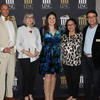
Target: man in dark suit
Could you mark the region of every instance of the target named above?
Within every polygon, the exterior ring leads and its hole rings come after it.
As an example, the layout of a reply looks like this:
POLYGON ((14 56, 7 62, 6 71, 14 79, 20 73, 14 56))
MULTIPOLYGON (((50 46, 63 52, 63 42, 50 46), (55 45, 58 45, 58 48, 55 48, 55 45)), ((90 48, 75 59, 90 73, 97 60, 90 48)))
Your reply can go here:
POLYGON ((86 16, 87 16, 88 26, 84 28, 83 33, 83 50, 82 65, 83 66, 82 69, 84 77, 84 82, 85 96, 85 100, 99 100, 100 92, 100 25, 98 24, 97 17, 98 16, 96 11, 94 10, 92 10, 88 12, 86 16), (91 97, 91 92, 93 94, 92 96, 94 97, 91 97), (90 87, 92 86, 93 88, 90 87))

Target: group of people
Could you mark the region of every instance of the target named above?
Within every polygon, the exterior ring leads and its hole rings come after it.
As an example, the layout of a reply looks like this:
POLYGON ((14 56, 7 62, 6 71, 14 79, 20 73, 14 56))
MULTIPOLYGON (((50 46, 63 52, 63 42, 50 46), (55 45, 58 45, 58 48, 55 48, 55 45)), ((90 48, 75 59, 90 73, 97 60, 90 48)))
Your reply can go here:
POLYGON ((17 29, 16 21, 11 17, 9 17, 9 12, 10 10, 8 5, 4 3, 0 5, 0 14, 1 12, 0 21, 0 100, 4 100, 4 96, 6 95, 6 100, 10 99, 11 100, 12 100, 13 96, 13 83, 15 70, 16 54, 16 49, 18 53, 18 58, 21 64, 22 71, 23 75, 23 88, 24 100, 34 100, 34 93, 33 86, 35 82, 35 79, 37 71, 39 68, 39 73, 44 76, 44 88, 45 100, 53 100, 54 98, 54 93, 56 82, 56 74, 58 74, 64 71, 67 80, 68 90, 68 96, 67 100, 78 100, 79 84, 81 70, 84 77, 84 86, 85 96, 84 100, 92 100, 91 95, 91 86, 93 86, 93 100, 99 100, 100 92, 100 60, 99 62, 100 56, 100 26, 98 23, 97 18, 98 16, 96 11, 95 10, 91 10, 86 14, 87 18, 88 25, 83 29, 83 32, 80 31, 76 22, 73 18, 68 19, 65 26, 65 30, 60 26, 57 25, 57 17, 55 13, 53 12, 48 13, 46 17, 45 26, 43 26, 40 30, 36 27, 35 26, 35 18, 33 14, 31 13, 27 13, 24 17, 23 21, 23 25, 21 26, 17 29))

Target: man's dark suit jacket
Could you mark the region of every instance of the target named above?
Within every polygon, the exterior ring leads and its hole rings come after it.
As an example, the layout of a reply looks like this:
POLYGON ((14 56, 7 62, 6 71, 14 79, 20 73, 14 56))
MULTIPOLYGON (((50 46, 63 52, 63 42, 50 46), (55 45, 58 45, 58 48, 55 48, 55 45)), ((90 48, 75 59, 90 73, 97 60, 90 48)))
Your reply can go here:
MULTIPOLYGON (((98 26, 93 40, 92 49, 92 56, 93 62, 95 66, 95 67, 99 68, 97 67, 100 67, 100 24, 98 24, 98 26)), ((86 33, 88 26, 84 28, 83 33, 83 47, 84 49, 84 44, 86 33)))

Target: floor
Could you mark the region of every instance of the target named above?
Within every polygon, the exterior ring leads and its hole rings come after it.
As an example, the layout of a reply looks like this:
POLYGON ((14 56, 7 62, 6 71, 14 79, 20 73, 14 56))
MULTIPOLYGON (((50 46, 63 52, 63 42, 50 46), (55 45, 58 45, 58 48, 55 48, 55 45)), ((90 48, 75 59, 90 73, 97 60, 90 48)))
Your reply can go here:
MULTIPOLYGON (((53 100, 66 100, 66 98, 56 98, 53 100)), ((44 100, 44 98, 36 98, 33 100, 44 100)), ((84 100, 84 97, 79 97, 79 99, 77 100, 84 100)), ((14 99, 17 100, 23 100, 21 99, 14 99)))

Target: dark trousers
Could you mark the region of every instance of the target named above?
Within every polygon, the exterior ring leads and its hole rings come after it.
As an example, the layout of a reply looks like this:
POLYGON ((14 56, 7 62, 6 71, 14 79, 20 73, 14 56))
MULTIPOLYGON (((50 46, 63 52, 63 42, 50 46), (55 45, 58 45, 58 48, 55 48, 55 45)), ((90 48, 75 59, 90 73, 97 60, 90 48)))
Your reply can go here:
POLYGON ((38 60, 34 61, 35 62, 30 62, 30 59, 28 58, 24 58, 26 59, 20 59, 21 64, 22 68, 23 80, 23 88, 24 96, 28 96, 30 94, 34 95, 34 92, 33 87, 35 82, 35 78, 37 73, 39 62, 38 60))
POLYGON ((79 97, 78 96, 79 85, 80 75, 80 66, 71 66, 63 65, 64 71, 67 81, 68 86, 69 96, 73 96, 75 98, 79 97))
POLYGON ((85 56, 83 56, 82 59, 82 71, 84 78, 84 84, 85 96, 85 100, 98 100, 98 98, 100 94, 100 68, 96 68, 96 66, 94 66, 92 59, 93 58, 89 58, 85 56), (95 88, 90 88, 93 87, 95 88))

